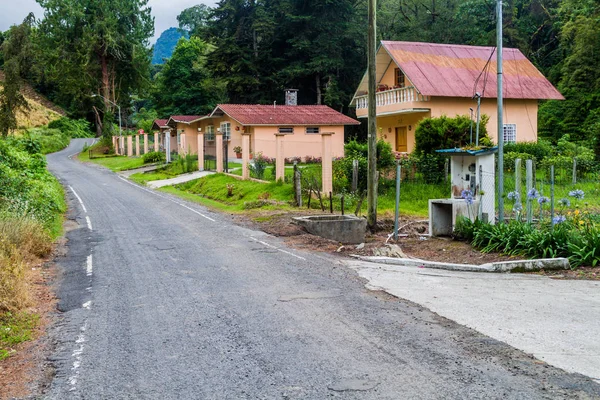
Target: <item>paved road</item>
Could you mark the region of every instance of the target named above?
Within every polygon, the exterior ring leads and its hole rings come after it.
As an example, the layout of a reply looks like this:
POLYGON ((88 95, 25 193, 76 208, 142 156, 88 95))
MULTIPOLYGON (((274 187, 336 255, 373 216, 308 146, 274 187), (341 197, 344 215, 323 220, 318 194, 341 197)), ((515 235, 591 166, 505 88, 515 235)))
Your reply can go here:
POLYGON ((68 149, 48 157, 50 167, 68 189, 73 229, 68 232, 69 253, 60 263, 62 278, 59 292, 62 320, 53 332, 58 344, 52 359, 57 372, 46 398, 55 399, 436 399, 458 398, 471 399, 600 398, 600 387, 585 376, 567 373, 544 364, 515 349, 441 317, 417 305, 364 287, 364 281, 334 258, 289 249, 273 237, 231 224, 229 217, 135 185, 106 170, 72 161, 67 157, 80 149, 84 141, 74 141, 68 149))

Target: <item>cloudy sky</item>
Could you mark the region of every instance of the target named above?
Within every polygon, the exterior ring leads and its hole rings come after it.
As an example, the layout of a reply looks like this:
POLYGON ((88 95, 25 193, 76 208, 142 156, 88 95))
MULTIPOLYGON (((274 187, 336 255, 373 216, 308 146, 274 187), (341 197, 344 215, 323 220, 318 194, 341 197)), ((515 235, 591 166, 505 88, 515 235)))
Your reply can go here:
MULTIPOLYGON (((149 3, 152 9, 152 13, 155 18, 155 37, 150 41, 153 43, 163 31, 173 26, 177 26, 176 16, 184 9, 202 3, 212 6, 217 2, 213 0, 150 0, 149 3)), ((0 31, 6 31, 11 25, 21 23, 24 18, 32 11, 38 19, 43 16, 43 9, 37 4, 35 0, 21 0, 17 1, 7 0, 0 0, 0 31)))

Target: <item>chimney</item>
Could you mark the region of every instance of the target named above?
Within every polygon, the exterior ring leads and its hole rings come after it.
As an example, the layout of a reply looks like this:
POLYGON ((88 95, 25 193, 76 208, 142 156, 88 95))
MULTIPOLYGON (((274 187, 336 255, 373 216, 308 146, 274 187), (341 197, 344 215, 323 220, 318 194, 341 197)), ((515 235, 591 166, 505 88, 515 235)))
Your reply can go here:
POLYGON ((297 96, 298 90, 296 89, 286 89, 285 92, 285 105, 288 106, 296 106, 297 104, 297 96))

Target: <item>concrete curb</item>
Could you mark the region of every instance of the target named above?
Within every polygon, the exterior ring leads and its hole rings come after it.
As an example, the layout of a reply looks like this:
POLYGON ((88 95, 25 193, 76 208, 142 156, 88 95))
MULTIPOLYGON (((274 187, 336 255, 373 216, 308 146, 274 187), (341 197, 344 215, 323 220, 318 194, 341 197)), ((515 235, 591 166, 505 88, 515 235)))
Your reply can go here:
POLYGON ((351 257, 364 261, 392 265, 397 265, 449 270, 454 271, 477 272, 494 272, 498 273, 519 272, 538 271, 542 269, 547 270, 563 270, 571 268, 567 258, 520 260, 489 263, 481 265, 465 264, 458 264, 446 263, 416 259, 351 255, 351 257))

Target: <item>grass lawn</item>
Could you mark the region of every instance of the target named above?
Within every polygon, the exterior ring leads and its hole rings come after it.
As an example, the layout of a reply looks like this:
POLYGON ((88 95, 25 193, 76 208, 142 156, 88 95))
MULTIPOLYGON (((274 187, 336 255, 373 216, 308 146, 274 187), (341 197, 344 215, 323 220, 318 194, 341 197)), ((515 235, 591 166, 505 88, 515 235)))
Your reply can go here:
POLYGON ((230 212, 240 212, 256 208, 267 209, 275 209, 290 208, 289 202, 293 200, 293 189, 291 185, 274 183, 262 183, 250 181, 244 181, 222 174, 214 174, 192 181, 171 187, 165 187, 160 190, 175 194, 187 199, 211 207, 230 212))
POLYGON ((110 169, 113 171, 121 171, 139 168, 144 166, 142 158, 136 157, 119 156, 97 157, 90 159, 88 152, 81 152, 78 156, 78 160, 85 162, 92 162, 101 165, 110 169))
MULTIPOLYGON (((160 190, 209 207, 228 212, 242 212, 256 208, 276 210, 295 209, 291 204, 293 200, 293 188, 291 184, 283 183, 264 183, 249 181, 244 181, 222 174, 216 174, 170 187, 165 187, 160 190), (231 195, 228 195, 228 185, 231 185, 231 195)), ((414 183, 404 183, 401 189, 400 211, 402 215, 420 216, 427 217, 429 198, 445 198, 450 189, 443 185, 430 185, 414 183)), ((393 218, 395 202, 395 195, 393 191, 379 196, 378 203, 378 212, 385 218, 393 218)), ((344 199, 345 214, 353 214, 359 201, 358 195, 346 195, 344 199)), ((334 211, 339 213, 341 209, 341 195, 335 195, 332 199, 334 211)), ((320 201, 314 197, 311 201, 311 209, 320 209, 320 201)), ((329 209, 329 198, 323 198, 323 205, 327 213, 329 209)), ((365 215, 367 208, 367 204, 365 199, 362 205, 360 214, 365 215)), ((306 196, 303 201, 305 209, 308 203, 306 196)))

